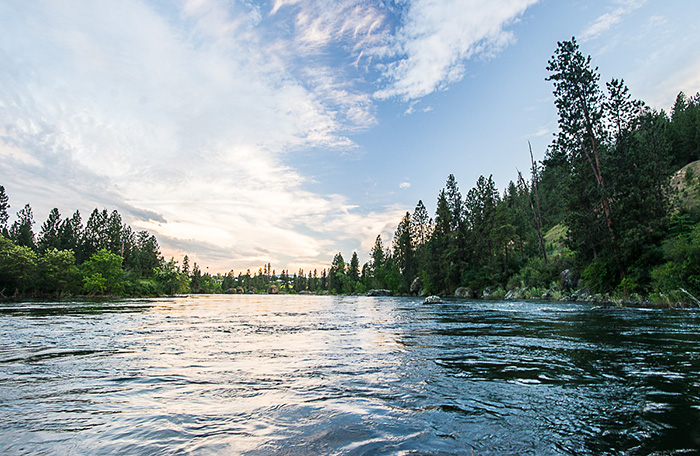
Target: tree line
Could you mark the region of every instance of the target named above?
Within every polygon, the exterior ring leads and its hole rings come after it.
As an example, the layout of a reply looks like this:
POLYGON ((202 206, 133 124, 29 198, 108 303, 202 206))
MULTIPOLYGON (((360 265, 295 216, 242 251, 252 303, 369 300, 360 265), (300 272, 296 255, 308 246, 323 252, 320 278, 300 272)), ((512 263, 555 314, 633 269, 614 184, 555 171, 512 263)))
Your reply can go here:
POLYGON ((557 132, 541 163, 534 160, 530 149, 531 167, 525 178, 520 171, 501 194, 491 176, 480 176, 473 187, 463 195, 452 173, 438 194, 435 215, 431 218, 422 200, 401 219, 388 247, 378 235, 367 262, 361 266, 356 251, 348 263, 339 252, 326 270, 276 272, 268 263, 255 272, 210 275, 184 257, 181 263, 163 260, 156 238, 145 231, 136 232, 123 222, 117 211, 93 210, 84 226, 79 211, 63 220, 57 208, 52 210, 36 236, 33 230, 34 220, 29 204, 19 211, 13 225, 9 225, 9 199, 0 185, 0 296, 89 294, 136 295, 237 292, 364 293, 372 289, 386 289, 399 294, 417 293, 451 295, 460 287, 476 295, 505 295, 508 290, 519 290, 531 298, 548 291, 563 297, 578 288, 625 297, 648 296, 665 303, 694 301, 700 294, 700 169, 689 165, 700 160, 700 95, 689 97, 680 92, 670 113, 653 110, 641 101, 633 99, 622 78, 601 85, 599 72, 574 39, 559 43, 547 67, 559 116, 557 132))
POLYGON ((479 177, 475 186, 462 196, 454 174, 448 177, 445 187, 438 193, 435 217, 430 219, 422 201, 402 218, 394 234, 391 248, 380 255, 374 250, 371 261, 377 284, 405 294, 417 283, 425 294, 453 294, 458 287, 468 288, 475 294, 496 290, 503 294, 512 289, 552 290, 560 294, 575 288, 627 297, 637 294, 668 301, 694 301, 700 294, 700 211, 697 204, 698 180, 692 167, 685 171, 681 187, 694 196, 681 205, 670 183, 673 173, 700 158, 700 94, 690 98, 680 92, 669 115, 633 98, 622 79, 613 79, 601 87, 600 76, 590 56, 584 56, 575 39, 560 42, 548 65, 548 81, 553 82, 559 129, 542 162, 533 161, 526 180, 518 170, 518 179, 509 183, 502 195, 491 177, 479 177))

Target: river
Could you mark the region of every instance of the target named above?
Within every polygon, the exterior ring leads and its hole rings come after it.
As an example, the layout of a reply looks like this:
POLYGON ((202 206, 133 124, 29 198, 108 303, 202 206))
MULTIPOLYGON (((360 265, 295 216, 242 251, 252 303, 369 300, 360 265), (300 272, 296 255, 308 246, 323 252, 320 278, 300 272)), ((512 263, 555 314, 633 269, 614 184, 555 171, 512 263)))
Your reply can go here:
POLYGON ((660 455, 700 453, 700 312, 684 310, 593 309, 587 304, 454 300, 439 304, 424 305, 420 299, 310 296, 213 295, 178 298, 97 302, 29 302, 0 304, 0 454, 259 455, 448 455, 660 455))

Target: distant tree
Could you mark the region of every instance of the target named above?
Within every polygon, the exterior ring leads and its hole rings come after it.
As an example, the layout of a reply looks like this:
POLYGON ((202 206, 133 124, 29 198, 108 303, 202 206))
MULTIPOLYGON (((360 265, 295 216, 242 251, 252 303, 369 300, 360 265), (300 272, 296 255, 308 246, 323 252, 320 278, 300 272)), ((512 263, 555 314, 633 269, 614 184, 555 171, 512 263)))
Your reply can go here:
POLYGON ((491 284, 497 279, 498 271, 498 261, 500 257, 501 237, 503 233, 499 229, 504 223, 499 219, 497 210, 500 200, 496 186, 491 175, 487 180, 484 176, 480 176, 475 187, 468 192, 466 199, 467 222, 472 232, 470 249, 471 263, 462 275, 463 281, 471 284, 472 287, 478 289, 491 284))
POLYGON ((9 238, 8 222, 9 220, 9 207, 10 209, 9 199, 6 194, 4 186, 0 185, 0 235, 9 238))
POLYGON ((189 293, 188 280, 182 280, 185 276, 179 272, 174 259, 170 260, 162 263, 160 267, 153 272, 153 277, 157 283, 166 294, 171 295, 179 293, 189 293))
POLYGON ((345 284, 347 280, 345 273, 345 263, 341 253, 340 252, 335 255, 328 274, 329 286, 330 291, 334 293, 338 293, 342 292, 345 284))
POLYGON ((386 258, 382 242, 381 235, 378 235, 375 241, 375 243, 370 253, 369 273, 371 277, 371 288, 382 288, 385 286, 384 279, 384 269, 383 269, 386 258))
POLYGON ((107 236, 107 222, 110 216, 105 208, 101 211, 94 209, 87 221, 82 233, 81 242, 81 255, 85 258, 89 258, 100 249, 108 249, 107 236))
POLYGON ((401 280, 399 286, 399 291, 406 293, 410 287, 411 283, 415 277, 417 272, 417 267, 415 253, 411 237, 411 225, 412 227, 410 212, 406 213, 397 227, 393 239, 393 259, 401 275, 401 280))
POLYGON ((411 218, 411 225, 412 243, 415 249, 418 250, 427 242, 431 233, 431 220, 425 207, 421 199, 419 200, 411 218))
POLYGON ((670 127, 666 133, 667 139, 671 147, 671 152, 674 168, 678 169, 691 162, 700 159, 700 94, 697 94, 693 97, 688 97, 685 93, 680 92, 677 97, 671 112, 671 116, 670 127))
POLYGON ((89 257, 91 258, 82 264, 84 288, 85 292, 91 295, 101 294, 116 295, 123 295, 125 283, 124 278, 124 272, 122 268, 123 257, 110 252, 106 249, 101 249, 89 257))
POLYGON ((34 250, 36 249, 35 238, 33 230, 34 221, 31 207, 28 203, 24 208, 17 213, 17 218, 11 227, 9 233, 11 241, 12 240, 19 246, 24 246, 34 250))
POLYGON ((58 250, 54 248, 47 250, 39 257, 38 266, 40 280, 38 284, 42 291, 59 295, 66 293, 73 293, 79 290, 80 276, 80 272, 76 264, 75 254, 69 250, 58 250))
POLYGON ((61 218, 58 208, 53 208, 50 212, 40 231, 38 243, 37 244, 39 252, 43 253, 51 249, 56 249, 61 247, 61 244, 59 235, 61 223, 61 218))
POLYGON ((0 237, 0 297, 7 297, 12 296, 16 293, 23 293, 33 288, 36 282, 37 266, 38 261, 36 254, 31 248, 24 246, 18 246, 8 239, 4 237, 0 237))
POLYGON ((139 265, 141 269, 140 272, 141 276, 146 278, 151 276, 153 270, 161 264, 163 260, 156 237, 145 231, 139 231, 136 236, 136 240, 138 248, 139 265))
POLYGON ((360 277, 359 260, 357 252, 353 252, 348 270, 348 276, 351 282, 356 283, 359 281, 360 277))
MULTIPOLYGON (((183 259, 182 267, 181 268, 181 272, 187 276, 189 276, 190 272, 189 263, 189 259, 187 255, 185 255, 183 259)), ((250 271, 248 269, 248 276, 250 275, 250 271)))
POLYGON ((82 252, 80 249, 80 241, 82 237, 83 226, 80 213, 77 209, 70 219, 67 218, 62 221, 58 231, 58 250, 71 250, 75 252, 76 257, 76 261, 79 265, 83 257, 82 252))

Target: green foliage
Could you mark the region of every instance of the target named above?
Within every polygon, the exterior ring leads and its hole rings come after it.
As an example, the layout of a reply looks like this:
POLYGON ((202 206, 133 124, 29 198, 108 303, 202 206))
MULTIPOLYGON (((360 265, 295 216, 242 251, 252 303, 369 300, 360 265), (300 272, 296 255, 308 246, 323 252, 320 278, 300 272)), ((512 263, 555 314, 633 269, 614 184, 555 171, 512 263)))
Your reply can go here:
POLYGON ((80 276, 80 272, 76 264, 75 256, 73 252, 69 250, 59 250, 52 248, 39 257, 39 287, 40 291, 54 294, 59 296, 69 294, 73 294, 79 290, 80 276))
POLYGON ((609 261, 598 260, 587 265, 582 273, 582 278, 584 282, 589 288, 595 292, 602 293, 615 287, 616 279, 615 266, 613 262, 609 261))
POLYGON ((37 274, 38 261, 36 253, 30 248, 25 246, 18 246, 8 239, 0 235, 0 296, 11 296, 17 293, 24 293, 30 290, 36 282, 37 274))
POLYGON ((19 246, 23 246, 36 250, 35 237, 33 230, 34 220, 32 210, 28 203, 24 208, 17 213, 17 218, 10 228, 9 232, 9 236, 12 241, 19 246))
POLYGON ((123 295, 125 291, 125 287, 124 272, 122 268, 123 257, 110 252, 106 249, 100 249, 89 258, 82 266, 84 289, 87 294, 94 295, 98 294, 102 295, 106 294, 111 295, 123 295))

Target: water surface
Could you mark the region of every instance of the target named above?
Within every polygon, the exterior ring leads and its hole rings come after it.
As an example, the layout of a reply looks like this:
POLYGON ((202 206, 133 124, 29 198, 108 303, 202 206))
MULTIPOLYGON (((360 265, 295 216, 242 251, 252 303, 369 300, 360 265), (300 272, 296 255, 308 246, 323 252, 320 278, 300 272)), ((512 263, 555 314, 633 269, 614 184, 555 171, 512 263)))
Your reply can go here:
POLYGON ((392 455, 413 454, 536 455, 699 454, 700 448, 700 311, 611 309, 593 311, 589 305, 540 302, 453 301, 425 306, 420 299, 347 297, 218 295, 170 299, 81 302, 0 303, 0 454, 99 454, 392 455))

